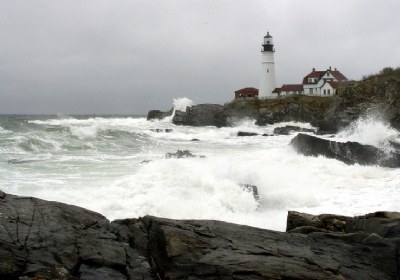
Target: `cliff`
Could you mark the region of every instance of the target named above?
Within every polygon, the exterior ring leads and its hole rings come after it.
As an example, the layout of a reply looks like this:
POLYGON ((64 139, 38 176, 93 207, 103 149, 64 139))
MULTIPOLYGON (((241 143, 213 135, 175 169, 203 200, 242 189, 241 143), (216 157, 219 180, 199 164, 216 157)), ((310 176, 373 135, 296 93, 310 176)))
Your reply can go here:
POLYGON ((257 124, 262 125, 285 121, 296 121, 309 122, 323 130, 335 132, 340 128, 346 126, 352 121, 358 118, 364 114, 372 113, 376 114, 390 122, 394 128, 400 129, 400 69, 385 68, 377 74, 366 76, 360 81, 351 81, 340 85, 337 95, 333 97, 315 97, 300 95, 293 95, 285 98, 270 100, 235 100, 224 105, 231 117, 239 117, 248 116, 257 118, 257 124))

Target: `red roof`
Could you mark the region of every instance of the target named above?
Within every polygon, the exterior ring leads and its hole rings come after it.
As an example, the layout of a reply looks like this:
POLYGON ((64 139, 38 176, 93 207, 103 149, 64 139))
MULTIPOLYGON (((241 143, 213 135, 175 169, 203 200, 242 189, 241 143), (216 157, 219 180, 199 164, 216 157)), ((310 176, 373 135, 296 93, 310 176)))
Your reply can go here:
POLYGON ((273 93, 277 93, 277 94, 281 93, 281 88, 276 88, 271 92, 273 93))
POLYGON ((258 93, 258 89, 251 87, 248 87, 235 91, 235 93, 254 93, 252 94, 258 93))
POLYGON ((281 91, 303 91, 303 85, 301 84, 286 84, 286 85, 284 84, 281 89, 281 91))
POLYGON ((340 71, 334 70, 336 71, 330 71, 330 74, 331 72, 333 76, 339 81, 346 81, 347 79, 340 71))
POLYGON ((319 80, 328 70, 339 82, 342 81, 346 81, 347 79, 340 71, 336 70, 329 70, 329 69, 325 71, 315 71, 313 68, 313 71, 309 74, 303 78, 303 84, 312 84, 312 82, 309 82, 308 79, 311 78, 316 78, 319 80))
POLYGON ((331 81, 327 81, 327 82, 333 89, 337 89, 339 84, 339 82, 331 81))
POLYGON ((310 78, 317 78, 318 80, 327 72, 325 71, 317 71, 313 70, 312 72, 303 78, 303 84, 310 84, 312 83, 307 80, 310 78))

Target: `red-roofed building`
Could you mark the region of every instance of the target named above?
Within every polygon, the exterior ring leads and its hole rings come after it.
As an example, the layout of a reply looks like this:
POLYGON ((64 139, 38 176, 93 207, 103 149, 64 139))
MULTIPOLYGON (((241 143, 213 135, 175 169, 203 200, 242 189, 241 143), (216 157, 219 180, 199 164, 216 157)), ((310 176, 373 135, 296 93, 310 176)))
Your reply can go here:
POLYGON ((303 84, 290 84, 284 85, 280 88, 276 88, 272 93, 278 97, 282 97, 294 94, 302 94, 312 96, 332 96, 336 94, 337 90, 341 83, 347 81, 347 78, 339 71, 335 68, 333 71, 330 66, 326 71, 317 71, 313 68, 311 73, 310 73, 303 78, 303 84))
POLYGON ((255 88, 251 87, 246 87, 248 88, 245 88, 235 91, 235 99, 254 99, 258 98, 258 96, 259 90, 255 88))
POLYGON ((286 96, 294 94, 303 94, 303 85, 301 84, 285 84, 281 87, 280 91, 281 91, 279 96, 286 96))
POLYGON ((310 73, 303 78, 303 86, 305 95, 316 96, 332 96, 336 94, 337 89, 341 83, 347 81, 347 78, 339 71, 335 68, 333 71, 330 66, 326 71, 315 71, 315 69, 310 73))

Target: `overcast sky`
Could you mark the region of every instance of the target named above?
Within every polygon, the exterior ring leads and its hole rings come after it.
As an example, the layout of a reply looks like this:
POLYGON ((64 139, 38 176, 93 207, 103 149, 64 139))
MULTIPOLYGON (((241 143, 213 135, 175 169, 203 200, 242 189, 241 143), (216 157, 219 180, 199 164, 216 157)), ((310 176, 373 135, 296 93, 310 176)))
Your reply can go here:
POLYGON ((350 79, 359 79, 366 74, 376 73, 384 67, 400 67, 400 0, 394 0, 267 0, 44 0, 0 0, 0 113, 61 113, 68 114, 87 113, 146 114, 149 109, 169 109, 172 105, 173 98, 188 97, 196 103, 223 103, 232 99, 235 90, 245 87, 259 87, 261 42, 268 30, 275 39, 275 65, 278 84, 287 83, 300 83, 302 79, 314 67, 322 71, 330 66, 337 68, 350 79))

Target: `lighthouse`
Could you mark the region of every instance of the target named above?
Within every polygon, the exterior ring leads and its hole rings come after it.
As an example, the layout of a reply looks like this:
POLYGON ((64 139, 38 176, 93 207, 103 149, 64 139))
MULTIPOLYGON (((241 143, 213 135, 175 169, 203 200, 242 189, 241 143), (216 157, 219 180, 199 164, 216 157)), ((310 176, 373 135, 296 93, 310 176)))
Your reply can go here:
POLYGON ((273 41, 273 37, 267 31, 267 35, 264 38, 261 51, 261 76, 259 92, 259 98, 274 98, 272 92, 276 86, 275 76, 274 55, 275 51, 273 41))

